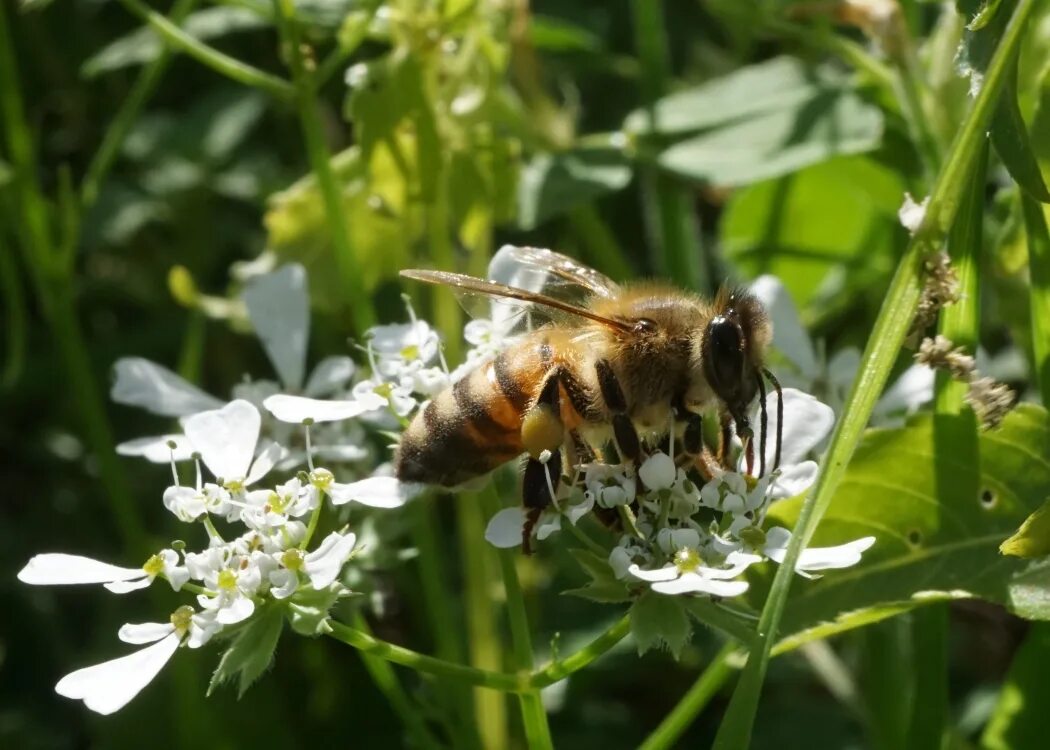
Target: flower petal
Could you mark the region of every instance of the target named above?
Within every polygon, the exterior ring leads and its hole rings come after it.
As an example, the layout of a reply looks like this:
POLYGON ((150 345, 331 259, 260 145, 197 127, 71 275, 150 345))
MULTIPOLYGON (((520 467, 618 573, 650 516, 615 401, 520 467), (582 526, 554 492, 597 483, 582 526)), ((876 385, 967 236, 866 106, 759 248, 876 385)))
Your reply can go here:
POLYGON ((352 501, 373 507, 386 508, 395 508, 401 506, 421 492, 421 487, 415 484, 404 483, 393 477, 377 476, 347 484, 333 483, 326 489, 334 504, 339 505, 352 501))
POLYGON ((322 542, 316 550, 306 555, 304 568, 314 588, 320 590, 329 586, 336 578, 349 557, 356 542, 356 535, 352 533, 344 535, 337 532, 332 532, 322 542))
POLYGON ((243 296, 253 326, 277 373, 286 387, 297 390, 301 388, 304 376, 306 351, 309 332, 309 300, 305 268, 298 264, 288 264, 273 272, 253 278, 244 289, 243 296))
POLYGON ((185 435, 177 434, 169 434, 157 436, 139 438, 124 442, 116 446, 116 451, 119 455, 132 456, 141 456, 154 463, 169 463, 172 458, 176 461, 183 461, 191 459, 194 452, 193 446, 185 435), (173 449, 170 444, 175 444, 173 449))
POLYGON ((796 567, 800 570, 810 571, 850 567, 860 562, 863 552, 870 548, 876 541, 875 536, 868 536, 845 544, 829 547, 808 548, 802 551, 796 567))
POLYGON ((301 424, 308 419, 317 422, 337 421, 355 417, 366 412, 386 407, 387 400, 375 393, 364 393, 359 397, 349 400, 325 400, 282 394, 270 396, 263 403, 264 407, 280 421, 296 424, 301 424))
MULTIPOLYGON (((781 466, 787 466, 801 461, 828 436, 834 424, 834 413, 832 409, 811 395, 792 388, 784 388, 783 392, 784 406, 784 422, 781 449, 781 466)), ((766 466, 771 467, 775 455, 777 422, 777 394, 773 392, 767 395, 768 431, 769 437, 766 442, 766 466)))
POLYGON ((148 576, 143 578, 129 581, 116 581, 103 584, 104 588, 115 594, 123 594, 149 587, 153 582, 148 576))
POLYGON ((553 533, 560 531, 561 527, 561 516, 553 513, 544 513, 536 525, 536 534, 537 540, 542 541, 549 537, 553 533))
POLYGON ((932 369, 923 365, 912 365, 885 391, 873 410, 873 416, 880 417, 902 412, 908 414, 912 413, 924 404, 932 400, 935 376, 932 369))
POLYGON ((257 455, 252 464, 245 481, 247 485, 256 482, 268 473, 287 453, 285 449, 280 445, 273 441, 268 441, 257 455))
POLYGON ((490 519, 485 531, 485 539, 494 546, 500 548, 511 548, 521 545, 523 541, 523 529, 526 519, 524 509, 520 507, 510 507, 499 511, 490 519))
POLYGON ((643 570, 636 564, 632 564, 628 569, 628 573, 638 579, 649 582, 662 582, 676 580, 679 576, 679 571, 676 565, 668 565, 662 568, 651 570, 643 570))
POLYGON ((261 425, 261 417, 256 407, 246 400, 239 399, 231 402, 220 409, 198 413, 183 419, 183 427, 189 440, 199 451, 204 462, 215 476, 224 479, 242 479, 246 476, 253 457, 261 425))
POLYGON ((669 488, 673 485, 676 477, 676 467, 673 459, 665 453, 657 452, 646 459, 638 469, 638 476, 650 490, 657 490, 669 488))
POLYGON ((118 632, 118 637, 123 641, 130 644, 138 644, 153 643, 160 640, 175 631, 174 625, 170 623, 156 623, 126 624, 122 626, 118 632))
POLYGON ((201 390, 167 368, 143 358, 131 357, 119 359, 114 366, 115 379, 110 392, 111 397, 115 402, 139 407, 160 415, 178 417, 218 407, 223 402, 201 390))
POLYGON ((343 387, 352 378, 357 366, 349 356, 328 356, 316 365, 308 379, 303 391, 304 395, 311 397, 321 397, 330 395, 343 387))
POLYGON ((123 657, 78 670, 62 678, 55 687, 56 692, 65 697, 83 700, 88 708, 98 713, 107 715, 115 712, 124 706, 152 681, 179 647, 180 636, 173 632, 165 638, 150 646, 123 657))
POLYGON ((146 574, 142 568, 127 568, 115 566, 86 557, 61 553, 35 555, 18 574, 17 578, 25 584, 39 585, 93 584, 144 578, 146 574))
POLYGON ((217 609, 215 617, 216 622, 223 624, 235 624, 247 619, 254 613, 255 605, 251 599, 245 596, 237 596, 231 600, 224 606, 217 609))
POLYGON ((750 290, 765 306, 770 320, 774 321, 773 328, 773 346, 798 368, 800 374, 809 381, 818 376, 818 366, 810 337, 803 327, 796 307, 787 289, 779 279, 771 275, 762 275, 750 285, 750 290))
POLYGON ((805 491, 815 482, 818 472, 818 466, 815 461, 808 460, 800 463, 786 466, 774 481, 770 489, 770 497, 774 499, 793 497, 805 491))
POLYGON ((668 595, 673 595, 691 593, 702 593, 725 598, 739 596, 747 591, 749 584, 745 581, 735 581, 713 580, 694 573, 686 573, 676 580, 654 583, 651 587, 653 591, 668 595))

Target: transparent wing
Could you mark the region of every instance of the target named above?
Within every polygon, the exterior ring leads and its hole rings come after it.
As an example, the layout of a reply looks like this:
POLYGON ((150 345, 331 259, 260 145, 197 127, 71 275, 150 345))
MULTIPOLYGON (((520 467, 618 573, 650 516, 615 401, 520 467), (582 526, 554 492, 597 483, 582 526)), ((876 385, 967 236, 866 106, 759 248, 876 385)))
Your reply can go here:
POLYGON ((627 331, 633 329, 629 323, 599 315, 582 306, 554 298, 545 294, 456 273, 413 269, 401 271, 401 276, 437 285, 447 286, 470 298, 479 296, 502 302, 513 302, 523 305, 523 313, 527 316, 550 316, 551 312, 591 320, 616 329, 627 331))

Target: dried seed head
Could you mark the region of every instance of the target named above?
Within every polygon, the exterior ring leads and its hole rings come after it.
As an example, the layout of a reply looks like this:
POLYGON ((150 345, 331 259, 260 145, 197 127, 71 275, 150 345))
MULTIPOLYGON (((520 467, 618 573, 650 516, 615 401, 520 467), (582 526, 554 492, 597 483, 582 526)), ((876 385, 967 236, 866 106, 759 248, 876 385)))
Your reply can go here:
POLYGON ((997 427, 1013 405, 1015 398, 1013 391, 1007 386, 989 377, 973 377, 965 400, 971 405, 981 424, 986 429, 997 427))

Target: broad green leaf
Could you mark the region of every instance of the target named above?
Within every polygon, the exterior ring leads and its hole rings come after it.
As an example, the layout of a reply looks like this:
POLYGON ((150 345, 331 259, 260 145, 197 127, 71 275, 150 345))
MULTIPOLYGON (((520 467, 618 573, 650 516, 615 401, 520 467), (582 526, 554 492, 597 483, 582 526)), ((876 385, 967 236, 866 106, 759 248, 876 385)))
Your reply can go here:
MULTIPOLYGON (((901 429, 868 431, 812 543, 818 547, 874 534, 878 540, 857 567, 829 572, 822 580, 800 583, 784 612, 779 652, 791 645, 881 619, 929 601, 976 597, 1004 605, 1024 617, 1050 617, 1050 612, 1031 603, 1050 599, 1050 576, 1026 577, 1027 562, 998 554, 999 544, 1050 495, 1050 426, 1046 409, 1023 403, 1010 413, 999 428, 981 433, 976 447, 979 459, 966 458, 963 449, 935 451, 936 431, 959 447, 966 444, 959 436, 960 420, 938 417, 938 430, 931 415, 924 415, 901 429)), ((772 522, 790 525, 798 512, 799 498, 778 503, 771 510, 772 522)), ((766 588, 759 583, 752 590, 760 602, 766 588)))
POLYGON ((1002 543, 1000 550, 1003 554, 1026 558, 1042 557, 1050 554, 1050 497, 1045 503, 1025 520, 1015 534, 1002 543))
POLYGON ((561 592, 566 595, 571 595, 601 603, 615 603, 629 601, 631 597, 626 583, 615 578, 607 560, 589 551, 581 549, 571 549, 570 552, 591 580, 586 586, 571 589, 561 592))
POLYGON ((574 207, 625 187, 631 179, 632 169, 622 152, 614 148, 596 147, 581 147, 567 152, 538 154, 521 169, 518 199, 518 226, 523 229, 532 229, 553 217, 564 213, 574 207))
MULTIPOLYGON (((785 110, 796 111, 828 91, 841 90, 846 84, 844 75, 829 67, 812 67, 793 57, 781 56, 761 63, 741 68, 725 76, 671 94, 657 101, 654 107, 657 132, 661 135, 685 134, 752 117, 762 113, 785 110)), ((623 125, 625 132, 637 135, 651 134, 649 111, 644 108, 629 113, 623 125)))
POLYGON ((815 96, 795 106, 767 112, 722 126, 676 143, 659 154, 656 162, 665 170, 685 178, 719 186, 739 186, 787 174, 840 155, 860 153, 874 149, 882 138, 883 121, 880 109, 865 101, 853 92, 829 89, 819 91, 815 96))
POLYGON ((1046 666, 1050 661, 1050 625, 1040 623, 1032 626, 1020 648, 1016 652, 1001 690, 996 707, 981 738, 981 747, 987 750, 1015 750, 1019 748, 1037 748, 1046 744, 1046 708, 1050 703, 1050 682, 1047 678, 1046 666))
POLYGON ((223 655, 212 677, 207 691, 209 695, 221 684, 236 679, 238 686, 238 697, 242 696, 255 680, 259 678, 269 667, 284 624, 284 607, 277 604, 269 604, 258 608, 250 621, 234 638, 233 642, 223 655))
POLYGON ((331 632, 327 622, 329 612, 338 600, 343 589, 340 584, 333 584, 327 588, 319 591, 309 587, 298 590, 289 602, 288 609, 288 619, 293 630, 301 635, 314 636, 331 632))
POLYGON ((882 279, 891 272, 897 240, 904 234, 896 215, 906 189, 897 174, 865 156, 840 157, 772 181, 765 181, 733 192, 719 225, 722 250, 744 278, 754 278, 763 273, 773 273, 784 282, 799 307, 825 309, 856 302, 859 287, 870 284, 882 291, 882 279), (850 274, 842 273, 849 266, 850 274))
MULTIPOLYGON (((160 54, 164 46, 159 36, 150 27, 141 27, 113 41, 85 61, 80 71, 83 75, 90 78, 127 67, 150 62, 160 54)), ((198 11, 188 15, 182 25, 185 32, 199 41, 209 41, 234 33, 262 28, 269 25, 267 20, 251 10, 235 7, 215 7, 198 11)))
POLYGON ((681 650, 689 641, 692 630, 691 623, 679 597, 662 595, 647 591, 635 601, 630 610, 630 628, 640 655, 653 648, 665 647, 677 658, 681 650))

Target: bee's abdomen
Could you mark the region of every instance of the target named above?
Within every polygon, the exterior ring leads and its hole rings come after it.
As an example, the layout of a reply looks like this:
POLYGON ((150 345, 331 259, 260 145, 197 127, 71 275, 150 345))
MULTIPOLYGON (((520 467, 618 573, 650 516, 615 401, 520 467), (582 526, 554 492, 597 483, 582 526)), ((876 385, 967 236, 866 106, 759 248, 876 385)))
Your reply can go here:
POLYGON ((397 476, 404 481, 454 486, 486 473, 519 455, 523 450, 520 433, 522 417, 531 400, 530 387, 541 379, 542 375, 524 353, 515 347, 499 354, 493 361, 480 366, 434 398, 413 420, 404 433, 395 459, 397 476))

